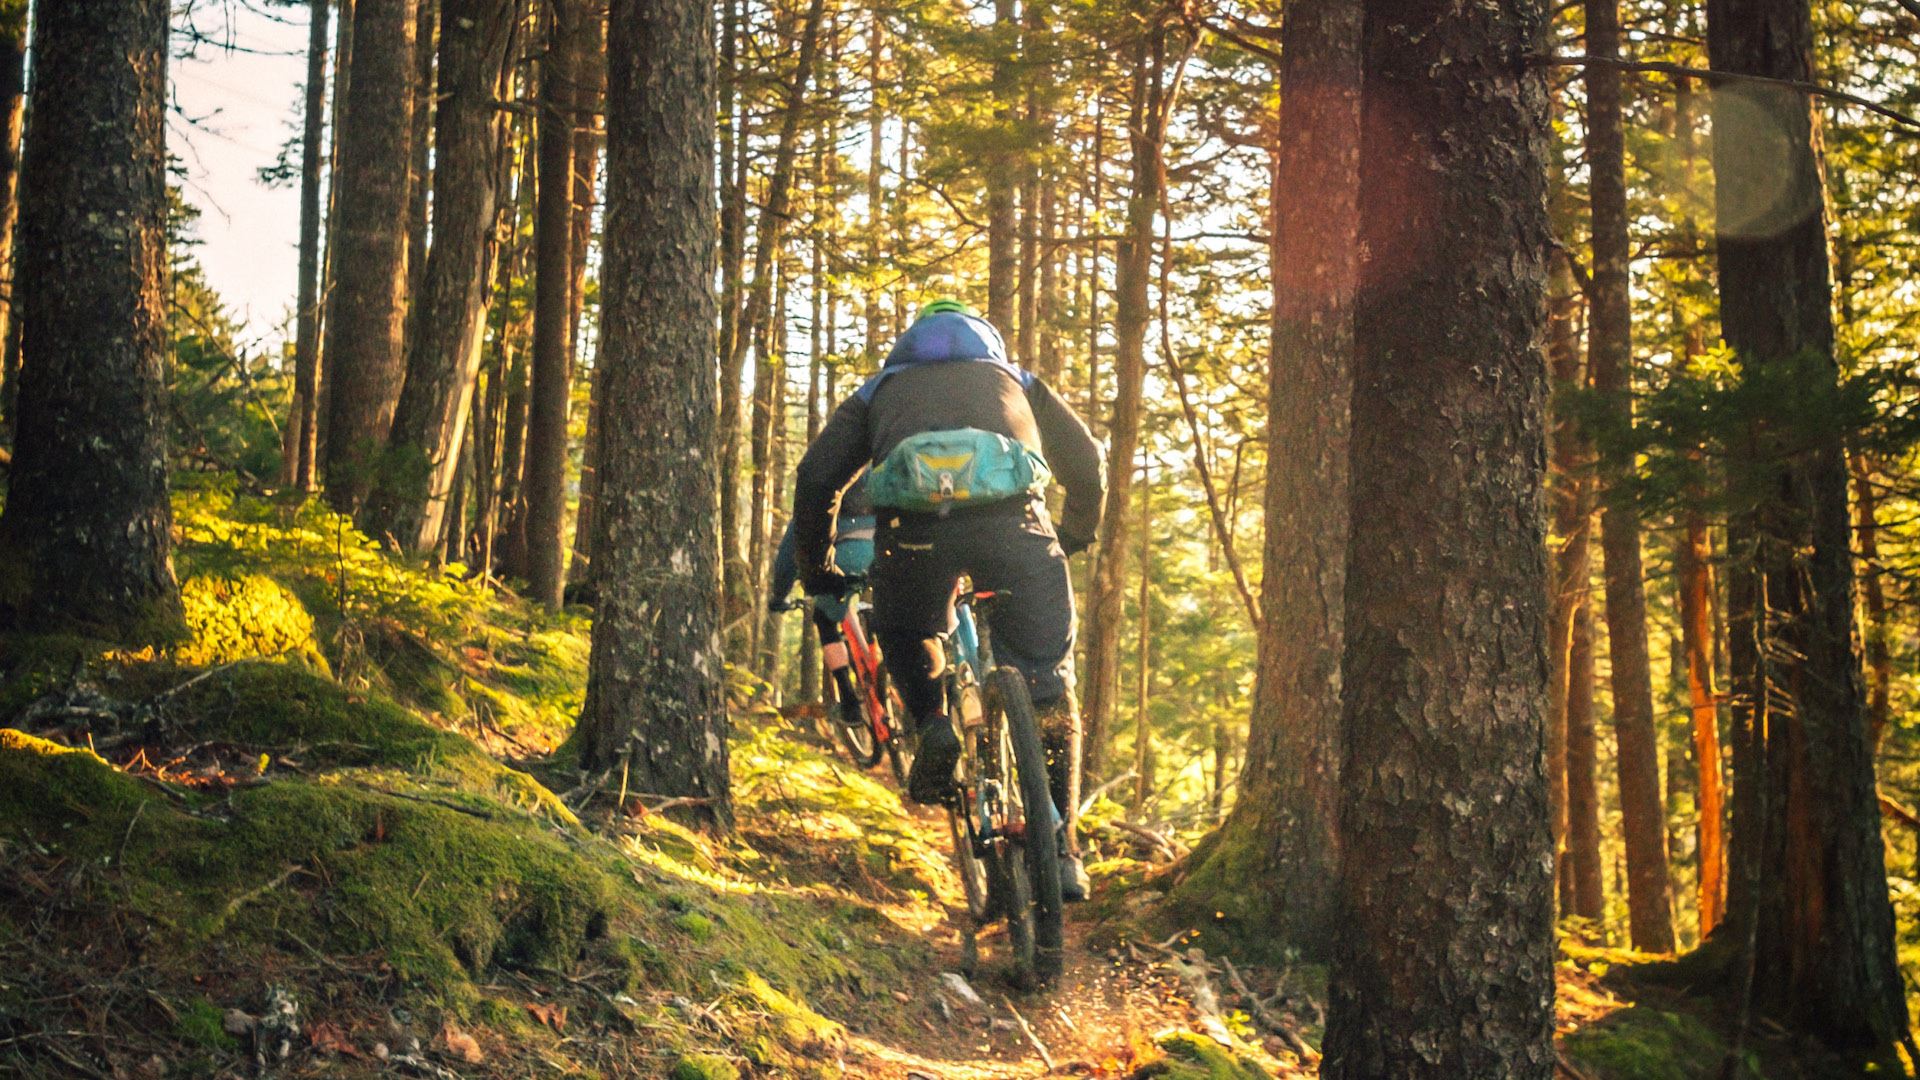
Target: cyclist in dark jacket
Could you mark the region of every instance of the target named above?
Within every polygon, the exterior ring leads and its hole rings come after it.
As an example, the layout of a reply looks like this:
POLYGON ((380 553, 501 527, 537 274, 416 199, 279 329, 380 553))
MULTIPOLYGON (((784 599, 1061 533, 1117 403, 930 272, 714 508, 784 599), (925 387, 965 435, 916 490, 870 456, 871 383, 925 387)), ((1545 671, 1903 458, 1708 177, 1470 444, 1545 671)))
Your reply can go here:
MULTIPOLYGON (((874 627, 893 678, 915 721, 920 739, 908 794, 919 803, 940 803, 951 789, 961 743, 943 708, 939 680, 945 656, 937 638, 951 629, 956 582, 964 573, 977 588, 1003 594, 990 612, 996 657, 1025 674, 1047 746, 1054 798, 1067 825, 1066 893, 1083 899, 1087 885, 1071 823, 1077 809, 1081 733, 1071 664, 1076 620, 1066 558, 1093 544, 1106 495, 1103 450, 1076 413, 1044 382, 1010 363, 1000 333, 956 301, 930 303, 895 345, 881 371, 839 406, 798 465, 792 528, 801 583, 811 595, 845 592, 845 579, 832 557, 833 524, 842 493, 864 468, 881 465, 902 442, 926 433, 972 431, 1005 437, 1015 449, 1038 457, 1067 491, 1057 532, 1041 492, 1028 491, 992 502, 943 506, 938 511, 877 505, 876 558, 871 570, 874 627)), ((871 499, 881 502, 877 478, 868 485, 871 499)))
MULTIPOLYGON (((835 720, 848 724, 861 722, 850 669, 850 657, 840 625, 847 612, 848 597, 840 594, 811 595, 812 621, 822 645, 822 659, 832 679, 829 684, 835 720)), ((875 518, 867 499, 864 478, 857 478, 842 496, 834 526, 833 555, 838 568, 847 574, 866 575, 874 557, 875 518)), ((790 520, 777 551, 771 573, 768 594, 768 609, 775 611, 787 610, 787 596, 798 578, 793 527, 790 520)))

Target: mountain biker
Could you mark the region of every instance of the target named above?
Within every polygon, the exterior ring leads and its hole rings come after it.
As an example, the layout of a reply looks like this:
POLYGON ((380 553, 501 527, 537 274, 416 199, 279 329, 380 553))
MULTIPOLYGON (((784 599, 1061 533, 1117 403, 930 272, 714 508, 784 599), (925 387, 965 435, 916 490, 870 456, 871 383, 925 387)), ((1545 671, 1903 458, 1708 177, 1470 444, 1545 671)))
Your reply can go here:
POLYGON ((1026 676, 1047 749, 1053 797, 1067 823, 1063 875, 1067 899, 1085 899, 1088 887, 1073 829, 1078 797, 1081 733, 1071 661, 1076 621, 1067 558, 1093 544, 1103 509, 1106 473, 1101 448, 1077 414, 1046 383, 1010 363, 999 331, 956 300, 930 302, 893 347, 881 369, 838 407, 798 465, 793 522, 796 558, 802 582, 810 594, 845 592, 845 577, 831 555, 834 517, 843 491, 861 470, 871 467, 866 490, 877 511, 872 620, 892 677, 919 731, 917 754, 909 779, 909 797, 922 804, 943 802, 951 790, 962 744, 943 708, 941 636, 953 626, 956 582, 965 573, 978 589, 1001 593, 990 613, 996 655, 1026 676), (1042 494, 1049 472, 1067 489, 1057 533, 1042 494))
MULTIPOLYGON (((849 654, 840 625, 846 614, 849 599, 841 593, 811 595, 812 620, 822 646, 822 658, 830 674, 836 722, 853 723, 859 719, 856 692, 852 682, 849 654)), ((843 493, 834 523, 833 561, 844 574, 865 575, 874 558, 875 518, 867 497, 864 473, 843 493)), ((790 520, 777 552, 770 578, 768 605, 773 612, 787 609, 786 598, 798 578, 793 525, 790 520)))

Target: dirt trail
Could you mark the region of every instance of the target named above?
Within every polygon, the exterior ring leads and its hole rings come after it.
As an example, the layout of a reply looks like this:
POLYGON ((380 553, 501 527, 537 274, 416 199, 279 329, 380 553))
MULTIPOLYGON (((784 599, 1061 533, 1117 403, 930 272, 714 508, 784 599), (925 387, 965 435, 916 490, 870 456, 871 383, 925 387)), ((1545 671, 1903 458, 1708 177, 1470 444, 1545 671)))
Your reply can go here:
MULTIPOLYGON (((1067 967, 1056 986, 1039 993, 1021 993, 1009 983, 1004 929, 996 926, 980 938, 977 974, 969 983, 979 1001, 970 1005, 944 976, 962 968, 964 906, 958 902, 958 881, 948 876, 936 901, 945 910, 930 932, 938 950, 939 969, 927 972, 918 999, 908 993, 909 1024, 864 1034, 859 1022, 850 1023, 845 1064, 850 1076, 981 1080, 1061 1075, 1120 1077, 1163 1055, 1156 1042, 1174 1032, 1206 1033, 1209 1021, 1193 1003, 1193 986, 1172 969, 1171 957, 1151 950, 1090 946, 1091 927, 1081 914, 1086 908, 1069 908, 1067 967)), ((1280 1078, 1311 1076, 1284 1052, 1276 1059, 1257 1041, 1250 1055, 1280 1078)), ((924 808, 912 816, 927 829, 945 830, 944 820, 924 808)), ((1238 1002, 1217 976, 1212 981, 1230 1012, 1238 1002)), ((1241 1052, 1250 1049, 1246 1041, 1235 1041, 1241 1052)))

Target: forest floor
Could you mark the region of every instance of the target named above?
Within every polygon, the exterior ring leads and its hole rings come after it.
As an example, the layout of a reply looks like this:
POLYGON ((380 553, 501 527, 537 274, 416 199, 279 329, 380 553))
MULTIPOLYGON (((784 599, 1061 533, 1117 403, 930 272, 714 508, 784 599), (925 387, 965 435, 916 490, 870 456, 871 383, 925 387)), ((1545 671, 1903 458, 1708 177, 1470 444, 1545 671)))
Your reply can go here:
MULTIPOLYGON (((192 639, 170 650, 132 653, 76 638, 0 637, 0 1075, 158 1080, 179 1076, 664 1077, 723 1080, 744 1075, 978 1080, 1052 1075, 1228 1080, 1312 1075, 1323 1020, 1324 970, 1305 965, 1247 962, 1156 905, 1158 865, 1093 814, 1097 903, 1071 909, 1068 969, 1053 989, 1023 994, 1007 980, 999 937, 985 935, 970 979, 944 818, 903 804, 892 786, 837 759, 806 713, 767 709, 743 683, 732 748, 738 832, 723 838, 687 831, 648 796, 617 797, 611 777, 583 784, 564 743, 585 680, 585 620, 541 614, 460 578, 391 560, 322 509, 238 496, 215 483, 181 492, 175 506, 192 639)), ((1563 1074, 1574 1079, 1705 1076, 1726 1054, 1710 1014, 1679 991, 1634 982, 1645 957, 1567 945, 1559 971, 1563 1074)))

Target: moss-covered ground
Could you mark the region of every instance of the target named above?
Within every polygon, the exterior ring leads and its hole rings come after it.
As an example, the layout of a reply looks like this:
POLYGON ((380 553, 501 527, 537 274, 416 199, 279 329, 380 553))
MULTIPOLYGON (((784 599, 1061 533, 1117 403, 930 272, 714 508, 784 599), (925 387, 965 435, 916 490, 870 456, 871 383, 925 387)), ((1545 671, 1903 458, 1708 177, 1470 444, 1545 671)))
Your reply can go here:
MULTIPOLYGON (((1013 1077, 1041 1072, 1211 1080, 1311 1075, 1324 1020, 1325 972, 1243 932, 1258 916, 1223 903, 1216 914, 1165 904, 1161 871, 1113 843, 1093 865, 1101 896, 1070 925, 1069 972, 1055 990, 1021 996, 994 973, 999 940, 986 935, 972 983, 954 984, 976 958, 962 938, 943 818, 906 807, 889 783, 853 767, 771 709, 739 706, 732 753, 740 829, 723 838, 690 831, 666 816, 595 799, 560 755, 585 682, 586 622, 577 614, 546 615, 452 568, 395 561, 320 506, 254 499, 213 482, 178 493, 176 512, 190 638, 162 651, 128 652, 76 637, 0 637, 0 1075, 110 1077, 240 1076, 647 1077, 722 1080, 753 1076, 1013 1077)), ((1600 1080, 1710 1075, 1728 1056, 1723 1024, 1669 981, 1635 979, 1649 958, 1568 946, 1561 969, 1562 1054, 1569 1075, 1600 1080)), ((1772 1076, 1764 1043, 1754 1049, 1752 1075, 1772 1076)))

